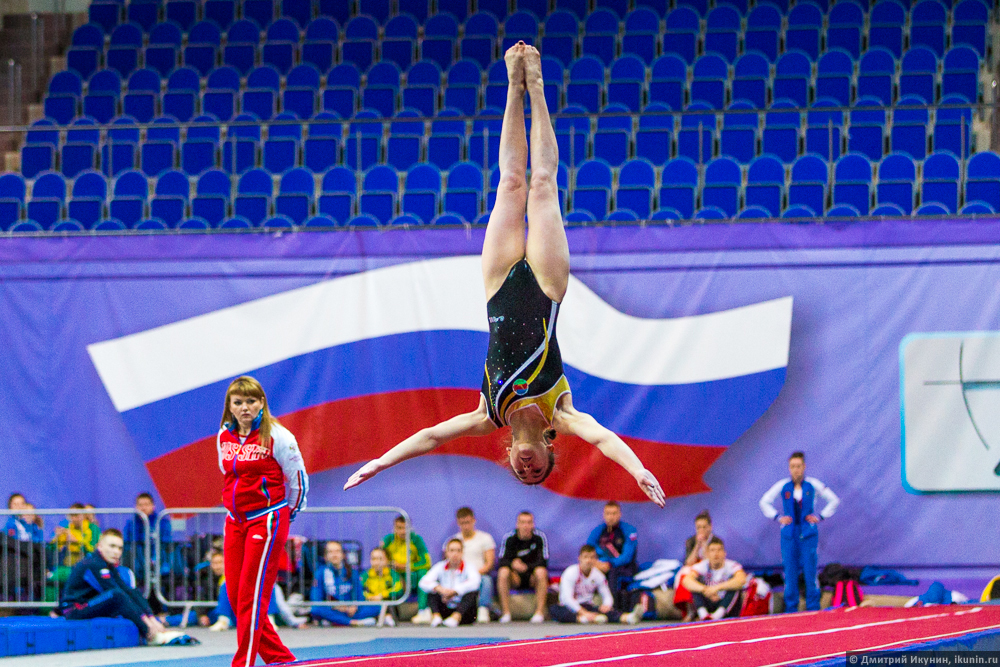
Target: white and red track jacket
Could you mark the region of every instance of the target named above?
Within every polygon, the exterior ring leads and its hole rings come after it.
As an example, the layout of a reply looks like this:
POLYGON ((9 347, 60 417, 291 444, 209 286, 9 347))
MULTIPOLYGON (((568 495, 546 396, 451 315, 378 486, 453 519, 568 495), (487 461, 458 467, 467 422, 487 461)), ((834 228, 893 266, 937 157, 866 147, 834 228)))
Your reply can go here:
POLYGON ((233 520, 240 522, 254 519, 286 506, 290 507, 292 517, 306 506, 306 497, 308 490, 308 478, 300 451, 294 436, 278 423, 271 428, 272 444, 271 452, 259 445, 259 430, 255 427, 248 436, 240 438, 235 429, 221 428, 217 437, 217 446, 219 466, 224 476, 223 504, 233 520), (290 492, 286 495, 285 486, 287 480, 290 492))

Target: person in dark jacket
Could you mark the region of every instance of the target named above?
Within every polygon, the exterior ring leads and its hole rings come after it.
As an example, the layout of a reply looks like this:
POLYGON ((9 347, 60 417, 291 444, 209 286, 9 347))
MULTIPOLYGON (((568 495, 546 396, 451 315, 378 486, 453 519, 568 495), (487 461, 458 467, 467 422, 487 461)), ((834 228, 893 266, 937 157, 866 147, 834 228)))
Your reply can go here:
POLYGON ((523 510, 517 517, 516 530, 509 533, 503 539, 499 556, 498 590, 502 612, 500 623, 507 623, 511 621, 510 606, 510 588, 525 590, 533 588, 536 595, 536 610, 531 619, 531 623, 543 623, 548 585, 548 550, 546 536, 540 531, 535 530, 533 514, 523 510))
POLYGON ((620 504, 614 501, 608 501, 604 508, 604 523, 596 527, 588 538, 587 543, 595 547, 598 557, 597 568, 606 575, 611 590, 615 600, 615 608, 622 612, 629 611, 631 606, 627 586, 632 577, 637 571, 637 530, 634 526, 621 521, 622 514, 620 504))
POLYGON ((134 623, 140 634, 148 643, 157 644, 165 628, 155 617, 146 600, 123 578, 119 568, 124 545, 122 533, 112 528, 103 532, 94 552, 73 566, 60 599, 59 610, 64 617, 70 620, 82 620, 106 617, 123 617, 134 623))

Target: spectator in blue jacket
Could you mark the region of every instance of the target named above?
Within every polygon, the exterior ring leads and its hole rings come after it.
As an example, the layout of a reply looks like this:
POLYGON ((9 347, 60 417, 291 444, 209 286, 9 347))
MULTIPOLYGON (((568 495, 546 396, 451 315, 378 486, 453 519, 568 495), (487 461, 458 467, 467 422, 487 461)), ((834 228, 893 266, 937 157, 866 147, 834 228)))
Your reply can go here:
MULTIPOLYGON (((155 508, 155 503, 151 493, 143 492, 136 497, 135 506, 137 514, 142 513, 147 517, 151 535, 155 535, 156 527, 159 514, 155 508)), ((145 542, 145 524, 136 517, 129 519, 125 525, 123 533, 125 542, 145 542)), ((162 544, 172 543, 172 527, 170 521, 163 521, 160 527, 160 540, 162 544)))
POLYGON ((622 516, 620 505, 615 501, 608 501, 603 509, 604 523, 593 530, 588 538, 587 543, 596 548, 598 559, 597 568, 605 574, 615 600, 615 608, 621 612, 629 612, 631 605, 631 598, 627 590, 628 583, 637 571, 637 529, 633 526, 620 520, 622 516))
POLYGON ((24 510, 23 515, 10 515, 3 529, 8 538, 23 542, 43 543, 44 539, 41 518, 31 512, 35 508, 32 504, 24 502, 22 496, 22 503, 17 509, 24 510))
MULTIPOLYGON (((336 541, 328 541, 325 550, 325 564, 318 568, 310 593, 310 600, 314 602, 327 601, 340 601, 347 602, 364 600, 359 572, 353 569, 346 560, 342 544, 336 541)), ((375 625, 380 612, 380 606, 352 604, 340 607, 313 606, 309 612, 316 621, 325 621, 339 626, 375 625)), ((385 620, 387 624, 394 625, 393 617, 387 614, 385 620)))

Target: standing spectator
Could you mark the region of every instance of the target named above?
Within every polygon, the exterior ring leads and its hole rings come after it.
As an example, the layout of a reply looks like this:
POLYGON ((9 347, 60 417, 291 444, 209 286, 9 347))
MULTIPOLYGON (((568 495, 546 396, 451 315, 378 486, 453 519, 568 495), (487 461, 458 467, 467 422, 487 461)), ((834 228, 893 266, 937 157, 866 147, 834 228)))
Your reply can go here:
POLYGON ((691 571, 691 567, 705 558, 708 542, 714 537, 711 516, 707 509, 700 512, 695 519, 695 534, 686 540, 684 565, 678 572, 675 579, 675 587, 674 606, 686 613, 682 621, 687 622, 693 620, 694 611, 691 605, 692 599, 691 593, 686 588, 683 583, 684 579, 691 571))
POLYGON ((691 592, 698 619, 703 620, 710 618, 717 620, 726 617, 737 617, 741 610, 742 590, 748 581, 740 563, 727 559, 723 541, 717 537, 712 537, 706 550, 708 557, 691 567, 691 572, 684 578, 684 585, 691 592))
POLYGON ((561 623, 595 623, 620 622, 630 624, 637 624, 641 617, 641 612, 637 611, 627 614, 622 614, 614 608, 614 600, 605 576, 596 566, 598 561, 596 550, 592 545, 586 544, 579 549, 578 564, 569 566, 561 575, 559 587, 559 604, 550 607, 550 614, 553 619, 561 623), (601 599, 601 606, 594 605, 594 594, 599 592, 601 599))
POLYGON ((154 616, 148 604, 130 583, 122 578, 119 565, 123 549, 123 540, 120 532, 112 528, 104 532, 97 545, 96 553, 87 556, 74 565, 63 591, 59 607, 61 614, 70 620, 83 620, 95 618, 123 616, 134 624, 142 637, 152 644, 160 643, 165 628, 154 616))
POLYGON ((637 531, 635 527, 621 521, 622 514, 620 505, 615 501, 608 501, 603 509, 604 524, 597 526, 591 533, 586 542, 595 547, 599 561, 596 566, 607 578, 615 600, 616 609, 623 612, 630 607, 630 597, 626 589, 628 580, 637 572, 637 531))
MULTIPOLYGON (((55 536, 53 540, 60 552, 60 565, 64 567, 71 567, 94 551, 101 534, 99 527, 87 520, 85 512, 76 512, 68 515, 66 520, 61 521, 55 529, 55 536)), ((70 509, 79 510, 86 509, 81 502, 71 504, 70 509)))
POLYGON ((434 565, 421 579, 419 583, 420 588, 428 594, 428 602, 432 612, 431 628, 442 624, 452 629, 460 624, 472 624, 476 619, 476 609, 481 576, 476 569, 468 566, 463 560, 463 541, 454 537, 446 545, 446 559, 434 565))
POLYGON ((804 452, 797 451, 790 455, 788 463, 790 477, 779 480, 760 498, 759 505, 766 518, 777 520, 781 527, 781 548, 784 571, 784 596, 786 613, 798 611, 799 595, 798 581, 800 572, 804 575, 806 594, 806 610, 818 611, 820 607, 821 592, 817 576, 818 546, 818 523, 834 514, 840 501, 833 491, 814 477, 805 477, 804 452), (826 500, 822 512, 816 513, 815 503, 817 495, 826 500), (781 495, 781 512, 774 508, 774 501, 781 495))
POLYGON ((409 561, 411 576, 406 595, 417 592, 418 614, 413 618, 412 623, 429 623, 431 619, 431 613, 428 607, 427 595, 418 585, 421 577, 427 573, 431 566, 431 559, 425 543, 422 537, 411 530, 409 549, 408 553, 406 546, 407 519, 401 514, 394 519, 393 532, 383 537, 382 546, 389 558, 393 570, 401 577, 405 577, 407 564, 409 561))
MULTIPOLYGON (((355 602, 363 600, 360 576, 346 560, 342 544, 336 541, 328 541, 325 548, 325 564, 317 568, 316 576, 310 591, 310 600, 314 602, 323 601, 336 601, 355 602)), ((342 626, 353 625, 374 625, 380 612, 379 606, 370 605, 364 606, 352 605, 340 607, 313 606, 310 611, 314 619, 342 626)), ((386 619, 392 621, 391 615, 386 619)))
MULTIPOLYGON (((479 605, 477 619, 478 623, 488 623, 490 619, 490 612, 489 608, 493 599, 493 581, 490 574, 495 563, 495 554, 496 544, 491 534, 476 529, 476 520, 473 510, 468 507, 463 507, 456 511, 456 521, 461 530, 449 539, 460 539, 463 544, 463 560, 467 567, 475 569, 480 574, 481 578, 478 600, 479 605)), ((447 542, 442 550, 447 551, 447 542)))
POLYGON ((24 502, 22 497, 20 506, 12 509, 24 510, 23 515, 10 515, 3 529, 8 538, 21 542, 29 542, 40 544, 44 541, 42 519, 30 511, 35 509, 34 505, 24 502))
POLYGON ((544 533, 535 529, 534 518, 531 512, 523 511, 517 515, 516 530, 505 535, 499 556, 498 589, 502 613, 499 620, 502 624, 511 622, 510 603, 510 592, 512 588, 520 590, 534 589, 536 597, 536 610, 530 620, 533 623, 543 623, 548 585, 548 553, 547 540, 544 533))

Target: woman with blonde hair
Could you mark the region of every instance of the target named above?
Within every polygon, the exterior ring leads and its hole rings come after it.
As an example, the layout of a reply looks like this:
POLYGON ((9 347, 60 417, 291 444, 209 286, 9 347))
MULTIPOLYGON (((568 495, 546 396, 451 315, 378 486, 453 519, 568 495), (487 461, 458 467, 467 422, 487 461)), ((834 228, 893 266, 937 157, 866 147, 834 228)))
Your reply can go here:
POLYGON ((290 523, 298 511, 305 507, 308 481, 302 457, 294 436, 271 416, 264 390, 257 380, 247 375, 234 379, 227 390, 217 445, 219 466, 224 476, 223 503, 228 512, 224 533, 224 556, 228 598, 236 616, 238 648, 231 665, 249 667, 255 664, 258 651, 267 664, 294 661, 295 657, 282 642, 267 617, 267 605, 278 574, 279 556, 284 547, 290 523))
POLYGON ((555 466, 553 441, 557 433, 578 436, 629 472, 649 498, 662 508, 665 501, 661 486, 624 441, 592 417, 574 408, 555 335, 557 315, 569 282, 569 251, 559 201, 556 179, 559 161, 557 142, 545 100, 540 55, 534 47, 518 42, 504 54, 509 82, 499 148, 500 181, 484 239, 482 266, 490 334, 479 408, 418 432, 352 474, 344 489, 354 487, 395 464, 426 453, 451 440, 463 436, 484 436, 509 425, 512 439, 507 451, 511 468, 522 484, 542 484, 555 466), (524 104, 526 93, 530 97, 531 119, 530 142, 531 171, 530 188, 526 178, 529 151, 525 131, 524 104))

